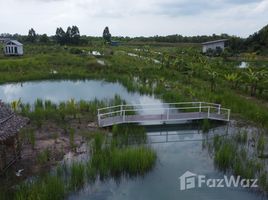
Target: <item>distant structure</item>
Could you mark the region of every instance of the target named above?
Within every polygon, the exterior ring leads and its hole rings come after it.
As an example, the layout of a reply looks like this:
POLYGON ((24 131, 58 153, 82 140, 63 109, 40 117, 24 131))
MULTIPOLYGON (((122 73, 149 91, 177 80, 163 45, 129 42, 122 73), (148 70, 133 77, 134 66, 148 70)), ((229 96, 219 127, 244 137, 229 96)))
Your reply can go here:
POLYGON ((16 40, 5 40, 4 43, 4 54, 8 56, 13 56, 11 55, 18 56, 22 56, 23 54, 23 44, 22 44, 16 40))
POLYGON ((8 40, 11 40, 8 38, 0 38, 0 42, 4 43, 8 40))
POLYGON ((216 51, 220 49, 222 51, 224 51, 225 45, 225 41, 226 43, 227 39, 223 39, 219 40, 211 41, 203 43, 202 44, 202 51, 203 53, 207 53, 209 51, 216 51))
POLYGON ((119 46, 119 42, 117 41, 111 41, 110 45, 111 43, 111 46, 119 46))

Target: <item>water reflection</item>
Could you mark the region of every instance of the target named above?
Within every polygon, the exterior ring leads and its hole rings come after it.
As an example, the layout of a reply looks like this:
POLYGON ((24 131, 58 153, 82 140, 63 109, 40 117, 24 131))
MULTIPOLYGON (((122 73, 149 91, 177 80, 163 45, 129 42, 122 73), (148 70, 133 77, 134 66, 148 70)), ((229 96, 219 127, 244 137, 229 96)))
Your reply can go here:
POLYGON ((0 86, 0 99, 6 102, 9 102, 20 99, 24 102, 33 104, 37 98, 45 100, 50 100, 56 103, 63 101, 69 100, 72 98, 76 100, 93 100, 96 98, 101 100, 106 99, 113 98, 117 94, 118 94, 129 103, 140 103, 144 104, 151 103, 161 103, 161 101, 156 99, 153 97, 145 95, 141 95, 138 93, 131 93, 119 83, 110 83, 102 81, 94 80, 77 81, 65 80, 59 81, 47 81, 29 82, 13 84, 6 84, 0 86))
MULTIPOLYGON (((118 180, 110 179, 103 182, 97 181, 96 183, 87 185, 83 190, 71 195, 69 199, 73 200, 76 199, 82 200, 91 199, 126 200, 124 199, 133 200, 160 200, 164 199, 175 200, 182 199, 193 200, 197 199, 206 200, 214 200, 216 199, 223 200, 227 199, 232 200, 242 199, 247 200, 259 200, 263 198, 244 188, 211 188, 205 187, 182 191, 179 188, 179 177, 188 170, 196 174, 204 175, 208 178, 222 178, 223 174, 214 168, 213 160, 204 148, 203 143, 198 141, 155 143, 149 145, 157 151, 158 160, 155 168, 144 177, 132 178, 132 179, 124 177, 118 183, 118 180)), ((174 135, 180 135, 180 139, 183 140, 193 139, 197 137, 202 137, 205 139, 216 134, 222 134, 226 133, 227 127, 223 125, 215 127, 207 134, 203 134, 199 129, 188 124, 188 125, 171 126, 166 129, 159 127, 161 126, 146 127, 149 138, 165 133, 171 136, 174 135)))

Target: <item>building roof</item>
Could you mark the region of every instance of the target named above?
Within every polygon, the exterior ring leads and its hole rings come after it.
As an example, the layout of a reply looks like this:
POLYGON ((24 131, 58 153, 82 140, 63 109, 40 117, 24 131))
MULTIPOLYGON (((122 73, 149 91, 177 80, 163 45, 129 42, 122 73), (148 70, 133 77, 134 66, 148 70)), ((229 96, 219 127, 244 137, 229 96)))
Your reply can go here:
POLYGON ((6 44, 10 42, 11 42, 16 45, 20 46, 24 45, 16 40, 6 40, 6 44))
POLYGON ((0 38, 0 42, 6 42, 6 41, 11 39, 7 38, 0 38))
POLYGON ((10 108, 10 107, 5 104, 0 100, 0 142, 2 142, 16 135, 22 127, 23 128, 29 121, 29 119, 27 118, 16 115, 10 108))
POLYGON ((210 41, 202 43, 202 45, 204 45, 211 44, 224 42, 228 40, 229 39, 222 39, 218 40, 210 41))

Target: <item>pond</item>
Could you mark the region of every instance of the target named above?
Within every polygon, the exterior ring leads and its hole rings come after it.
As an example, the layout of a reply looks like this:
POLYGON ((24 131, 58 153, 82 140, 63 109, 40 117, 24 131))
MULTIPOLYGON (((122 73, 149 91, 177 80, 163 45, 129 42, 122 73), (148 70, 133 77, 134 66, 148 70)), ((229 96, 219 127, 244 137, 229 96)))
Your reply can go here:
MULTIPOLYGON (((245 188, 237 187, 212 188, 204 187, 181 191, 179 177, 187 171, 200 175, 204 175, 209 178, 222 178, 224 174, 217 170, 214 166, 213 160, 204 146, 204 142, 210 138, 215 134, 226 134, 226 126, 222 125, 213 129, 210 133, 202 134, 198 128, 190 125, 185 127, 176 126, 175 128, 171 129, 162 126, 152 129, 148 128, 148 140, 152 148, 156 150, 158 159, 155 168, 143 177, 133 178, 122 178, 120 181, 112 179, 104 181, 98 181, 93 184, 87 185, 84 189, 69 196, 70 200, 81 199, 91 199, 132 200, 157 200, 168 199, 172 200, 183 199, 202 199, 206 200, 225 199, 231 200, 236 199, 253 200, 262 199, 262 197, 245 188)), ((128 92, 123 86, 118 83, 109 83, 101 81, 90 80, 82 81, 70 81, 50 81, 28 82, 17 84, 6 84, 0 86, 0 99, 6 102, 20 99, 25 103, 33 103, 37 98, 50 100, 54 102, 66 101, 72 98, 77 100, 84 99, 82 100, 105 99, 112 98, 117 94, 119 95, 129 103, 161 103, 162 101, 151 96, 143 95, 128 92)))
MULTIPOLYGON (((148 130, 148 135, 152 148, 156 150, 158 158, 157 164, 154 170, 149 173, 145 176, 131 179, 129 178, 122 178, 120 181, 112 179, 102 182, 101 181, 88 185, 81 191, 72 195, 67 199, 72 200, 78 199, 83 200, 89 199, 130 200, 141 200, 145 199, 157 200, 168 199, 173 200, 182 199, 193 200, 197 199, 206 200, 228 200, 242 199, 247 200, 261 199, 263 198, 244 188, 239 187, 237 188, 210 188, 206 186, 202 186, 201 188, 195 188, 188 190, 180 191, 180 182, 179 177, 188 171, 196 174, 205 176, 212 179, 219 179, 223 178, 224 174, 214 169, 213 161, 203 146, 207 136, 200 133, 196 126, 191 128, 188 126, 187 130, 177 127, 177 130, 165 131, 170 129, 164 127, 159 130, 148 130), (170 137, 168 141, 166 139, 166 133, 170 137), (196 139, 200 139, 200 141, 193 141, 196 139)), ((225 130, 226 126, 221 126, 208 133, 211 138, 215 133, 222 134, 225 130)))
POLYGON ((79 80, 75 81, 65 80, 60 81, 45 81, 31 82, 19 83, 0 85, 0 98, 5 102, 11 102, 15 100, 21 99, 22 102, 27 103, 34 103, 36 99, 49 100, 56 103, 73 99, 78 100, 94 100, 95 98, 100 99, 111 99, 117 94, 121 96, 125 100, 129 103, 134 104, 159 103, 163 102, 153 97, 145 95, 141 95, 138 93, 131 93, 126 90, 121 84, 117 83, 110 83, 102 81, 94 80, 79 80))

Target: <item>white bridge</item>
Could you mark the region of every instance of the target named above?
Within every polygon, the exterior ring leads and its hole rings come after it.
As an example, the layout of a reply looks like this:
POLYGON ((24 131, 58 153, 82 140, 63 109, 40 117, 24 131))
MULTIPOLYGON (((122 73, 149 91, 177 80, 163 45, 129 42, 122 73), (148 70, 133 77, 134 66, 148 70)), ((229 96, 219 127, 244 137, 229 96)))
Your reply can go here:
POLYGON ((106 127, 111 126, 116 124, 131 123, 177 123, 181 121, 196 120, 209 119, 213 120, 226 121, 226 122, 230 120, 230 109, 223 108, 220 104, 211 103, 203 102, 182 102, 178 103, 172 103, 150 104, 142 104, 122 105, 112 106, 98 109, 98 123, 99 127, 106 127))

